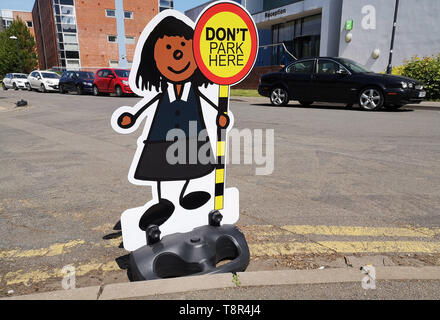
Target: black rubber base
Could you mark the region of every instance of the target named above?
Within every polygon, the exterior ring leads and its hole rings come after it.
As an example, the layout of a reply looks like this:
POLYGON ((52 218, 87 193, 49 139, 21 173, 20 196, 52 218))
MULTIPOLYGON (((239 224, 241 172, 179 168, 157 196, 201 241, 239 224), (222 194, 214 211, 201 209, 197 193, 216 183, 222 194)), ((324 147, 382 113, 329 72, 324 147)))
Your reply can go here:
POLYGON ((151 245, 146 245, 134 251, 130 255, 130 271, 133 281, 169 278, 193 275, 240 272, 245 271, 249 263, 250 257, 249 249, 244 236, 236 226, 232 225, 215 226, 207 225, 195 229, 187 233, 177 233, 166 236, 158 242, 151 245))

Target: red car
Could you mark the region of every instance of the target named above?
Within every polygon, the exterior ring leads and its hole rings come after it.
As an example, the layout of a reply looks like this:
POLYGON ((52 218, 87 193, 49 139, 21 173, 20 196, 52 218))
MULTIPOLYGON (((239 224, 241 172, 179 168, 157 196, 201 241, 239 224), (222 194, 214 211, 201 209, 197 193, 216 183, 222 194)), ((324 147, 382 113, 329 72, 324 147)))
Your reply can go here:
POLYGON ((103 93, 114 93, 118 96, 122 96, 125 94, 133 94, 133 92, 129 86, 128 79, 130 70, 122 69, 118 69, 106 68, 104 69, 99 69, 96 74, 93 84, 93 93, 95 96, 99 95, 103 93))

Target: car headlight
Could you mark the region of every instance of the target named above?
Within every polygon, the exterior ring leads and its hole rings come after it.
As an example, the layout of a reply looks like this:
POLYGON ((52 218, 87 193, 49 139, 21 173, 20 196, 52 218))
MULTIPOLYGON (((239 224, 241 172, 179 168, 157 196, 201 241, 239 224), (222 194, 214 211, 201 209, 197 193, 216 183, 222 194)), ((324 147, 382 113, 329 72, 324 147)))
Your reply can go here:
POLYGON ((122 80, 122 83, 125 85, 129 85, 129 82, 125 80, 122 80))
POLYGON ((408 83, 406 82, 401 82, 402 88, 405 89, 408 87, 408 83))
POLYGON ((88 86, 92 86, 92 83, 88 82, 83 82, 83 85, 88 86))

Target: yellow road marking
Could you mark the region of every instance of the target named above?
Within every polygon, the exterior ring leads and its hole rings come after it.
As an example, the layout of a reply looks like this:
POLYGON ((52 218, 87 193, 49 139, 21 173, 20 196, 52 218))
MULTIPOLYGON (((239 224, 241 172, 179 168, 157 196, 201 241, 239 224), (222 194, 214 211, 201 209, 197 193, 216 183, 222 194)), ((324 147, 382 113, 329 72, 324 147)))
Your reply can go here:
POLYGON ((440 253, 440 242, 411 241, 347 241, 349 242, 341 241, 318 241, 319 244, 341 253, 440 253))
POLYGON ((85 240, 74 240, 66 243, 57 243, 52 245, 47 248, 34 249, 26 250, 17 250, 19 249, 4 251, 0 251, 0 258, 26 258, 40 256, 52 256, 59 255, 65 253, 68 249, 85 243, 85 240))
MULTIPOLYGON (((320 225, 316 226, 308 225, 287 225, 280 228, 272 225, 249 225, 241 228, 244 233, 255 236, 291 236, 295 234, 304 235, 348 236, 353 237, 367 236, 368 237, 405 237, 432 238, 440 233, 440 228, 427 228, 401 227, 397 228, 389 227, 370 227, 348 226, 332 226, 320 225)), ((99 247, 117 247, 123 239, 119 237, 94 243, 87 243, 83 240, 74 240, 64 243, 57 243, 45 248, 25 250, 16 249, 10 250, 0 251, 0 259, 29 258, 41 256, 52 256, 64 254, 73 248, 82 245, 87 245, 99 247)), ((355 245, 351 252, 362 252, 359 245, 355 245)), ((301 251, 302 245, 295 245, 294 249, 288 249, 301 251)), ((222 202, 219 196, 216 200, 216 206, 220 206, 222 202)), ((306 250, 314 252, 309 245, 306 250)), ((389 242, 392 243, 406 243, 401 241, 389 242)), ((411 249, 410 252, 416 252, 416 249, 411 249)), ((100 230, 100 226, 93 229, 100 230)), ((322 240, 317 243, 324 243, 322 240)), ((358 242, 363 244, 368 242, 358 242)), ((357 243, 355 242, 346 242, 349 243, 357 243)))
MULTIPOLYGON (((52 278, 62 278, 66 275, 62 273, 61 269, 43 269, 39 270, 35 270, 28 272, 21 270, 10 272, 5 275, 2 280, 6 282, 6 285, 9 285, 25 283, 35 283, 45 281, 52 278)), ((87 274, 93 271, 98 271, 107 272, 112 271, 121 270, 115 261, 109 261, 111 262, 104 263, 92 262, 87 264, 83 264, 75 267, 75 276, 82 276, 87 274)))
MULTIPOLYGON (((304 254, 356 253, 440 253, 440 242, 410 241, 329 241, 307 242, 295 242, 270 242, 261 244, 257 243, 249 243, 251 257, 273 257, 304 254)), ((64 275, 60 269, 41 269, 29 271, 19 270, 6 273, 2 279, 7 285, 42 282, 53 278, 57 278, 61 279, 64 275)), ((101 263, 95 261, 83 264, 76 266, 76 276, 82 276, 94 271, 102 273, 121 270, 115 261, 101 263)), ((115 244, 120 239, 112 239, 115 244)))
POLYGON ((348 226, 332 226, 320 225, 316 226, 306 225, 289 225, 281 227, 281 228, 290 232, 303 235, 309 234, 320 235, 345 236, 374 236, 397 237, 431 237, 435 236, 438 230, 426 228, 413 228, 409 227, 405 228, 381 227, 370 227, 348 226))
MULTIPOLYGON (((261 244, 250 243, 249 246, 252 257, 261 257, 265 256, 270 257, 285 256, 298 254, 349 253, 440 253, 440 242, 408 241, 320 241, 318 242, 273 242, 261 244)), ((25 271, 21 270, 9 272, 2 279, 7 285, 42 282, 54 278, 62 278, 64 275, 60 269, 41 269, 39 270, 25 271)), ((103 273, 121 270, 115 261, 111 261, 106 263, 92 262, 76 266, 76 276, 82 276, 94 271, 103 273)))
POLYGON ((251 255, 255 257, 264 256, 277 256, 282 255, 305 254, 332 253, 440 253, 440 242, 408 241, 318 241, 316 242, 274 242, 262 244, 249 244, 251 255))
POLYGON ((316 243, 308 242, 281 242, 277 243, 251 244, 249 246, 251 257, 255 257, 266 256, 273 257, 283 255, 303 254, 316 253, 335 253, 330 249, 322 246, 316 243))

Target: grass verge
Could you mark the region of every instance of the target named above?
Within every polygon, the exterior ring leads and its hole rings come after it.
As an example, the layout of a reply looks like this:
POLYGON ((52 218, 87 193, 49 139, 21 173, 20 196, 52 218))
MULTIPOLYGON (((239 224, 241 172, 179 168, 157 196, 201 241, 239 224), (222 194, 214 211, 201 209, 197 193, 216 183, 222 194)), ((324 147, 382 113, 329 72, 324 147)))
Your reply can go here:
POLYGON ((232 96, 251 97, 261 97, 258 93, 258 91, 257 90, 247 89, 231 89, 230 91, 230 95, 232 96))

